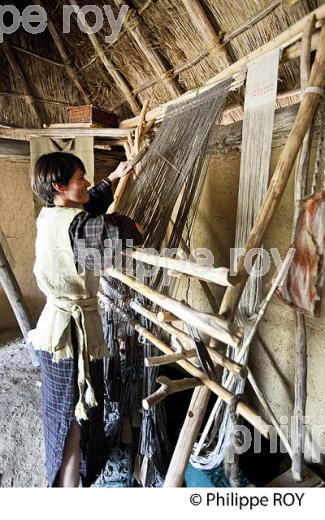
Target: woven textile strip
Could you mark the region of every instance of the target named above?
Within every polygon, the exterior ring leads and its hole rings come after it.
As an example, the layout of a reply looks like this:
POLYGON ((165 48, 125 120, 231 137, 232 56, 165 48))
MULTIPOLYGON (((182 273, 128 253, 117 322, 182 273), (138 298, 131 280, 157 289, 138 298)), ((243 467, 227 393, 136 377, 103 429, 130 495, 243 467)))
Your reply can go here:
MULTIPOLYGON (((237 215, 235 247, 240 255, 239 248, 243 248, 247 238, 262 204, 268 185, 274 115, 277 85, 279 58, 279 48, 253 62, 248 67, 244 113, 242 147, 237 215)), ((218 466, 224 461, 225 453, 232 431, 232 423, 229 416, 229 409, 220 400, 220 405, 216 410, 215 422, 205 452, 191 458, 191 463, 197 468, 211 469, 218 466)), ((237 323, 243 327, 244 333, 242 340, 243 344, 253 325, 261 298, 261 289, 262 279, 253 273, 258 273, 262 263, 262 258, 258 256, 241 298, 236 316, 237 323)), ((239 394, 244 390, 245 380, 233 379, 229 388, 232 393, 239 394)), ((229 346, 226 354, 237 362, 236 354, 229 346)), ((226 369, 223 374, 222 384, 224 385, 228 374, 226 369)), ((245 365, 248 356, 240 361, 245 365)))

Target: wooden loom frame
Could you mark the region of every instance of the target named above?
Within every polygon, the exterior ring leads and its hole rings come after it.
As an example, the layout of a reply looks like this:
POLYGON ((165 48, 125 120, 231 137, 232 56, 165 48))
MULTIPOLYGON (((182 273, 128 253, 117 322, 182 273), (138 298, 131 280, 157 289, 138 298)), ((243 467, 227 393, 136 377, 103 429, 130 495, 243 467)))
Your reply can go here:
MULTIPOLYGON (((119 139, 125 145, 135 124, 141 129, 146 123, 162 120, 167 106, 193 97, 196 92, 189 92, 178 98, 173 102, 164 105, 145 114, 141 121, 142 116, 122 122, 120 129, 60 129, 56 131, 52 129, 42 130, 0 129, 0 137, 15 139, 25 139, 29 140, 31 136, 42 135, 60 137, 74 137, 78 135, 89 135, 111 138, 116 144, 119 139)), ((295 131, 297 135, 289 136, 288 141, 284 151, 290 153, 290 159, 285 165, 281 164, 276 170, 278 183, 274 182, 272 190, 269 190, 263 216, 263 223, 256 231, 255 226, 251 239, 246 247, 247 251, 251 248, 256 246, 256 240, 261 240, 264 233, 276 208, 289 176, 291 169, 301 138, 318 102, 319 95, 315 93, 307 95, 302 103, 303 109, 299 111, 297 119, 300 122, 305 109, 309 114, 300 131, 295 124, 295 131)), ((285 48, 290 45, 297 45, 297 40, 301 38, 304 23, 314 14, 319 23, 325 16, 325 6, 321 6, 291 27, 270 43, 251 53, 247 57, 232 65, 213 78, 203 87, 201 91, 208 89, 231 75, 239 73, 241 68, 249 61, 265 53, 278 46, 285 48)), ((221 311, 233 315, 245 282, 240 283, 240 289, 231 289, 227 291, 221 311)), ((201 415, 209 393, 206 387, 198 387, 194 392, 192 401, 193 407, 201 415)), ((313 86, 323 87, 325 82, 315 75, 311 82, 313 86)), ((320 47, 324 47, 324 28, 320 37, 320 47)), ((193 428, 196 432, 200 420, 196 420, 193 428)), ((178 470, 177 479, 178 484, 180 480, 180 473, 178 470)), ((172 479, 167 479, 167 485, 171 485, 172 479)), ((322 71, 325 65, 322 64, 322 71)), ((174 459, 171 466, 175 463, 174 459)))
MULTIPOLYGON (((264 203, 258 216, 257 221, 249 236, 246 246, 246 251, 259 245, 275 211, 288 180, 296 157, 319 101, 320 93, 310 92, 303 99, 294 125, 277 166, 264 203)), ((198 386, 194 391, 191 405, 172 459, 165 483, 165 487, 173 487, 181 485, 191 450, 201 424, 209 395, 208 388, 198 386)), ((221 73, 207 83, 203 90, 215 84, 236 72, 249 61, 279 46, 284 48, 300 39, 303 33, 304 27, 313 16, 319 21, 325 17, 325 6, 322 6, 301 20, 270 43, 263 46, 221 73)), ((323 90, 325 82, 325 67, 324 63, 325 53, 325 28, 323 28, 320 35, 316 59, 312 71, 309 85, 323 90)), ((243 278, 242 282, 235 288, 231 288, 227 290, 221 306, 221 312, 230 316, 234 315, 236 308, 247 278, 244 272, 242 263, 240 267, 240 273, 243 278)), ((155 109, 146 115, 145 121, 154 118, 163 119, 167 105, 173 104, 192 97, 195 93, 189 92, 176 100, 155 109)), ((121 123, 121 127, 130 128, 139 121, 137 117, 121 123)), ((254 390, 258 393, 258 388, 254 390)))

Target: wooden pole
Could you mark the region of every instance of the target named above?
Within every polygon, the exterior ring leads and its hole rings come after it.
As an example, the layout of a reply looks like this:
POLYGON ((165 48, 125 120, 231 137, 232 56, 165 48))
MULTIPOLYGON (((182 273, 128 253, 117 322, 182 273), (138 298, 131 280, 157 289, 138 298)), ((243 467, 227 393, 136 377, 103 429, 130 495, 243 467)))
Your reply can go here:
POLYGON ((159 322, 172 322, 179 321, 179 318, 177 317, 173 314, 167 311, 159 311, 157 314, 157 318, 159 322))
MULTIPOLYGON (((177 363, 179 365, 191 375, 199 380, 229 405, 233 397, 233 394, 213 380, 212 380, 200 369, 196 367, 186 360, 178 360, 177 363)), ((241 414, 248 422, 258 429, 261 434, 267 438, 269 438, 271 426, 267 423, 259 416, 255 412, 250 406, 240 400, 237 407, 237 412, 241 414)), ((135 329, 138 332, 151 342, 155 346, 160 350, 166 354, 174 354, 175 352, 165 343, 158 338, 139 323, 133 319, 129 322, 135 329)), ((107 305, 115 309, 119 309, 117 305, 109 298, 103 295, 99 298, 105 306, 107 305)))
POLYGON ((168 396, 176 393, 191 389, 198 386, 202 385, 201 381, 195 378, 184 378, 180 380, 171 380, 165 376, 161 376, 157 378, 157 382, 161 385, 159 389, 151 395, 146 398, 142 400, 142 405, 145 410, 148 410, 162 401, 168 396))
MULTIPOLYGON (((173 98, 177 97, 182 94, 183 91, 174 78, 172 69, 168 70, 156 49, 151 44, 142 32, 140 28, 140 19, 137 14, 135 9, 129 9, 128 16, 129 14, 128 22, 126 25, 126 30, 132 37, 158 77, 160 77, 169 92, 173 98)), ((122 3, 126 3, 123 0, 122 3)))
POLYGON ((27 104, 30 108, 36 120, 41 127, 43 123, 43 117, 42 113, 36 103, 35 104, 34 94, 28 80, 26 75, 20 64, 15 51, 12 47, 8 38, 9 37, 5 37, 3 42, 2 47, 12 70, 15 75, 22 83, 26 94, 24 98, 27 104))
MULTIPOLYGON (((128 141, 124 143, 124 147, 126 156, 129 161, 131 161, 139 154, 142 142, 147 133, 149 132, 155 121, 150 122, 150 125, 145 125, 145 116, 148 106, 148 101, 146 100, 143 105, 138 121, 137 127, 135 130, 136 138, 134 143, 130 133, 128 137, 128 141)), ((127 186, 130 175, 126 175, 119 180, 117 187, 114 194, 114 199, 108 210, 109 214, 118 211, 120 205, 122 200, 123 194, 127 186)))
POLYGON ((205 386, 196 388, 193 392, 192 398, 174 451, 164 482, 164 487, 181 487, 183 482, 186 469, 191 453, 193 445, 196 440, 200 430, 208 403, 210 395, 209 389, 205 386))
MULTIPOLYGON (((307 90, 302 99, 296 119, 289 135, 278 162, 264 200, 263 204, 249 235, 245 247, 246 254, 252 249, 259 247, 276 209, 279 203, 305 135, 312 121, 321 96, 325 83, 325 25, 321 32, 319 45, 311 72, 307 90), (308 87, 315 88, 315 91, 308 91, 308 87)), ((249 274, 245 268, 244 260, 246 255, 242 255, 239 259, 237 269, 242 281, 234 287, 227 289, 221 306, 220 313, 225 315, 230 318, 233 316, 240 298, 249 274)))
POLYGON ((142 262, 152 265, 168 269, 172 269, 193 276, 202 280, 211 282, 223 286, 233 286, 229 279, 229 268, 218 268, 203 266, 193 261, 176 259, 165 256, 154 255, 145 251, 145 250, 138 249, 135 251, 126 251, 124 254, 142 262))
MULTIPOLYGON (((102 62, 105 67, 107 71, 114 80, 118 88, 122 92, 130 106, 131 109, 134 114, 138 114, 140 111, 140 106, 133 93, 132 90, 124 78, 111 61, 107 57, 104 49, 99 42, 96 34, 87 34, 91 42, 96 53, 102 62)), ((86 18, 82 11, 78 11, 79 22, 83 27, 87 28, 87 23, 86 18)), ((69 0, 70 4, 78 8, 78 2, 75 0, 69 0)))
MULTIPOLYGON (((47 27, 51 35, 55 45, 58 51, 63 62, 63 65, 69 78, 70 78, 73 84, 77 89, 81 96, 84 103, 91 104, 91 100, 89 95, 86 91, 82 86, 78 78, 74 68, 72 66, 69 58, 66 52, 59 33, 49 13, 47 13, 47 27)), ((33 4, 43 7, 42 0, 33 0, 33 4)))
POLYGON ((252 28, 252 26, 259 22, 271 13, 275 9, 283 3, 283 0, 273 0, 266 5, 262 10, 255 14, 250 18, 239 25, 233 30, 226 33, 223 38, 223 43, 229 43, 235 38, 247 30, 252 28))
POLYGON ((28 348, 34 367, 38 367, 39 363, 35 352, 31 345, 27 341, 28 332, 32 329, 32 322, 20 288, 2 247, 0 242, 0 282, 12 308, 22 333, 26 341, 27 348, 28 348))
POLYGON ((153 356, 149 358, 145 358, 144 363, 147 367, 159 366, 176 363, 178 361, 184 359, 192 358, 197 356, 197 352, 194 350, 186 351, 185 349, 182 353, 168 354, 161 356, 153 356))
MULTIPOLYGON (((161 328, 175 338, 177 338, 187 351, 191 351, 195 346, 193 338, 189 335, 170 324, 165 322, 161 322, 157 319, 157 315, 153 312, 147 309, 137 302, 133 300, 130 303, 130 307, 138 313, 145 317, 161 328)), ((213 362, 225 368, 230 372, 243 379, 247 377, 247 369, 245 366, 235 362, 226 356, 217 351, 215 348, 207 347, 208 351, 213 362)))
MULTIPOLYGON (((293 457, 292 464, 292 475, 295 481, 303 482, 304 453, 304 419, 306 407, 307 393, 307 343, 305 317, 296 311, 294 312, 295 320, 295 392, 294 415, 294 426, 292 434, 293 457)), ((311 140, 311 124, 305 135, 301 149, 297 159, 296 166, 295 209, 293 227, 293 239, 301 210, 300 200, 306 195, 306 190, 311 140)), ((311 44, 311 40, 315 21, 312 15, 310 19, 306 24, 302 41, 302 51, 300 65, 300 69, 301 91, 304 92, 307 87, 310 74, 311 62, 310 56, 311 44)))
POLYGON ((206 45, 208 53, 215 59, 221 59, 226 67, 229 67, 232 63, 228 55, 224 46, 221 41, 212 24, 205 12, 200 1, 201 0, 181 0, 190 18, 192 23, 198 32, 200 36, 206 45))
POLYGON ((292 448, 286 435, 280 426, 266 398, 264 394, 259 387, 251 371, 249 369, 248 375, 248 379, 259 401, 263 408, 265 415, 270 419, 282 442, 291 458, 292 458, 293 454, 292 448))
MULTIPOLYGON (((254 325, 245 341, 241 347, 237 356, 238 362, 242 359, 248 350, 257 331, 260 323, 273 296, 275 292, 284 279, 288 271, 293 257, 291 252, 286 257, 266 297, 260 307, 254 323, 254 325)), ((198 455, 209 433, 211 426, 220 410, 221 401, 218 399, 215 404, 196 448, 195 455, 198 455)), ((225 387, 228 388, 232 381, 232 375, 229 374, 225 383, 225 387)))
POLYGON ((234 347, 238 345, 241 337, 241 333, 239 329, 225 320, 216 316, 198 311, 179 301, 162 294, 155 290, 122 273, 113 267, 110 267, 105 270, 105 276, 111 276, 148 298, 154 303, 179 317, 181 320, 185 321, 210 336, 234 347))
POLYGON ((131 131, 115 128, 77 128, 73 127, 53 128, 29 129, 13 128, 0 128, 0 138, 29 141, 33 137, 49 137, 67 139, 74 138, 78 136, 99 137, 118 140, 123 139, 127 139, 131 131))

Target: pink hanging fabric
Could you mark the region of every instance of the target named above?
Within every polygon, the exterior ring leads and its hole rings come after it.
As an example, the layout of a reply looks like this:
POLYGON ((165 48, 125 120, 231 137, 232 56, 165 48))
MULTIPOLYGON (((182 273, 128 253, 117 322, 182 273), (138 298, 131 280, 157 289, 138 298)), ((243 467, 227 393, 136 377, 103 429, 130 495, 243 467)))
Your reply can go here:
POLYGON ((325 190, 305 199, 301 202, 302 206, 296 229, 294 241, 291 247, 296 250, 295 254, 286 278, 280 288, 276 291, 281 300, 288 304, 297 311, 309 317, 319 317, 321 308, 321 299, 323 291, 325 279, 325 262, 324 258, 325 250, 325 190))

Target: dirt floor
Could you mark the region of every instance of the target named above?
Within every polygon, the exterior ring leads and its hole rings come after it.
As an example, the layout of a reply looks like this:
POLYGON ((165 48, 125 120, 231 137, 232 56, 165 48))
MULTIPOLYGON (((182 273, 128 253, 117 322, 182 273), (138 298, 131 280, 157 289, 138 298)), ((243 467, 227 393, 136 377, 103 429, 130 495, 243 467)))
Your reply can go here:
POLYGON ((45 481, 43 440, 41 412, 41 392, 39 371, 33 368, 23 340, 19 336, 19 331, 1 331, 0 336, 0 487, 42 487, 45 481))

